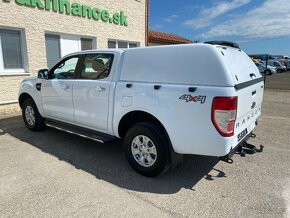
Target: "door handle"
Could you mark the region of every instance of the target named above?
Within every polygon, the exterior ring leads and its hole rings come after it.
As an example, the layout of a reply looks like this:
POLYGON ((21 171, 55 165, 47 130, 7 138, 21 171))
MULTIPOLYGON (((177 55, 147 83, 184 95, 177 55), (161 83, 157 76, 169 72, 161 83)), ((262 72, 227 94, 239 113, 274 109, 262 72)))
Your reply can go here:
POLYGON ((105 91, 106 90, 105 87, 101 87, 99 86, 95 89, 100 92, 102 91, 105 91))
POLYGON ((66 90, 70 88, 70 86, 68 85, 62 84, 61 87, 63 90, 66 90))

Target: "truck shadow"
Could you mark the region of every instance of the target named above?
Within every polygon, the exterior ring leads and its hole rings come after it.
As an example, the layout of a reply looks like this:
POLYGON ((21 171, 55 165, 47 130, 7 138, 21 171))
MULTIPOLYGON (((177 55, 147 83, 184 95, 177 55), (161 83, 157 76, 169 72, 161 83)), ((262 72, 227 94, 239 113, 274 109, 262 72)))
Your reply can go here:
POLYGON ((103 144, 92 141, 73 135, 49 128, 41 132, 31 132, 24 126, 21 116, 0 119, 0 128, 5 132, 1 134, 8 134, 39 149, 44 152, 54 156, 61 160, 69 163, 76 168, 87 172, 93 175, 98 179, 106 181, 119 187, 134 191, 164 194, 172 194, 177 192, 182 189, 189 189, 194 191, 194 186, 203 178, 210 181, 219 178, 226 177, 225 173, 215 168, 215 165, 219 162, 219 158, 190 155, 185 155, 183 164, 175 169, 167 172, 155 178, 150 178, 144 177, 136 173, 128 164, 124 155, 121 141, 117 141, 112 144, 103 144), (212 176, 210 173, 213 169, 216 176, 212 176))

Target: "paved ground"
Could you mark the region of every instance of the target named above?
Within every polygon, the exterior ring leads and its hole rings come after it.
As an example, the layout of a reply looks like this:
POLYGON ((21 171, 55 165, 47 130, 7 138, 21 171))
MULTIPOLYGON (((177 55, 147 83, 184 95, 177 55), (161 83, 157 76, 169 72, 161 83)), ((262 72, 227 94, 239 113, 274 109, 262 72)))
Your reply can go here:
POLYGON ((287 90, 290 90, 290 71, 286 71, 288 72, 274 74, 270 76, 267 76, 266 81, 266 88, 269 89, 287 90))
POLYGON ((184 164, 176 169, 153 179, 143 177, 135 173, 126 162, 120 143, 105 145, 94 142, 52 129, 48 129, 43 132, 36 133, 28 131, 24 126, 19 116, 1 117, 0 122, 0 170, 0 217, 85 217, 104 216, 131 217, 135 216, 146 217, 281 217, 290 217, 290 92, 266 91, 264 100, 263 115, 259 126, 256 131, 257 138, 251 141, 254 145, 265 144, 265 152, 247 156, 243 158, 236 154, 233 165, 221 162, 216 158, 189 155, 185 157, 184 164))

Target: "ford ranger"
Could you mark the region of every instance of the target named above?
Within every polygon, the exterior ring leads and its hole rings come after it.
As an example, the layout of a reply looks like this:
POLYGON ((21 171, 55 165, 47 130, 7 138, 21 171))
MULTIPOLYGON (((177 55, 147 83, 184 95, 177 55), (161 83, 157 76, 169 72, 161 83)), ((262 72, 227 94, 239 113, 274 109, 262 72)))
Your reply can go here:
POLYGON ((193 154, 224 157, 234 152, 252 133, 261 114, 261 109, 264 87, 263 77, 251 59, 241 50, 237 44, 228 42, 210 42, 191 45, 179 45, 115 50, 109 49, 85 51, 68 55, 60 60, 55 66, 48 70, 44 69, 38 72, 38 77, 25 79, 21 84, 19 95, 19 103, 22 110, 23 119, 27 128, 34 131, 42 130, 46 126, 52 127, 101 142, 109 142, 117 138, 123 139, 125 154, 130 165, 139 173, 146 176, 156 176, 181 160, 183 154, 193 154))

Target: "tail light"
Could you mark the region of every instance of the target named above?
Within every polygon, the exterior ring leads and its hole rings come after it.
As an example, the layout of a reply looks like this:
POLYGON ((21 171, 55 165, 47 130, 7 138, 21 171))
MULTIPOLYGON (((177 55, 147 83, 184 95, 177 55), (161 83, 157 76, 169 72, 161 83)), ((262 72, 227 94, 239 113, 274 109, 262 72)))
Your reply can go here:
POLYGON ((238 97, 215 97, 213 101, 212 108, 212 121, 215 127, 220 134, 221 135, 225 137, 230 137, 234 135, 234 131, 236 118, 237 114, 237 107, 238 97))

